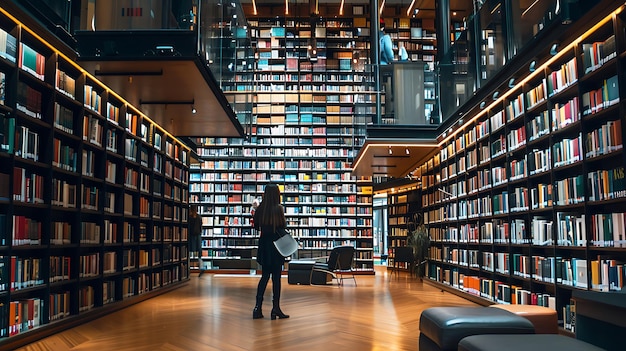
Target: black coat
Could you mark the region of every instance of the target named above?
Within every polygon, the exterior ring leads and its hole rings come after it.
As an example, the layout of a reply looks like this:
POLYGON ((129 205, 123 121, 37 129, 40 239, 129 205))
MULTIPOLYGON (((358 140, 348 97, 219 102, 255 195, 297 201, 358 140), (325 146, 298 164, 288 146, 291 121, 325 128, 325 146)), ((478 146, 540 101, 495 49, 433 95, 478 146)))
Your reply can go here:
POLYGON ((277 270, 283 266, 285 259, 277 250, 273 242, 279 238, 279 234, 273 230, 273 226, 258 226, 259 220, 255 218, 255 229, 260 230, 261 232, 257 254, 257 262, 262 265, 264 269, 277 270))

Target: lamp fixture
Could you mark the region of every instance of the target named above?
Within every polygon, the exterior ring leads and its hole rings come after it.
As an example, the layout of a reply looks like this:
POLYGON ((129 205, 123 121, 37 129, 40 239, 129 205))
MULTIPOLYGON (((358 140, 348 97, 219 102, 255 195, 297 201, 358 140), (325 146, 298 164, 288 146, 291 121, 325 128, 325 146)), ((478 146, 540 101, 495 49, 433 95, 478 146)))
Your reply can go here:
POLYGON ((344 4, 345 0, 341 0, 340 8, 339 10, 339 14, 341 17, 344 13, 343 11, 344 9, 344 4))
POLYGON ((492 98, 494 101, 498 99, 499 93, 498 91, 495 91, 492 96, 492 98))
POLYGON ((390 155, 394 154, 393 153, 391 146, 389 146, 388 153, 390 155))
POLYGON ((508 84, 509 88, 514 88, 515 86, 515 78, 512 78, 510 79, 508 84))
POLYGON ((534 59, 529 65, 529 72, 531 72, 531 73, 535 71, 536 66, 536 62, 534 59))
POLYGON ((483 110, 486 105, 485 101, 482 101, 479 106, 480 106, 481 110, 482 108, 483 110))
POLYGON ((380 7, 379 12, 379 16, 383 16, 382 15, 384 8, 385 4, 385 0, 383 0, 380 7))
POLYGON ((405 150, 405 154, 408 155, 410 154, 410 151, 408 147, 406 147, 405 150))
POLYGON ((288 6, 289 0, 285 0, 285 15, 288 15, 289 13, 289 4, 288 6))
POLYGON ((196 114, 197 112, 196 108, 194 108, 196 107, 192 105, 191 110, 192 114, 196 114))
POLYGON ((553 57, 554 56, 558 53, 558 45, 559 47, 558 43, 554 43, 551 47, 550 49, 550 53, 553 57))

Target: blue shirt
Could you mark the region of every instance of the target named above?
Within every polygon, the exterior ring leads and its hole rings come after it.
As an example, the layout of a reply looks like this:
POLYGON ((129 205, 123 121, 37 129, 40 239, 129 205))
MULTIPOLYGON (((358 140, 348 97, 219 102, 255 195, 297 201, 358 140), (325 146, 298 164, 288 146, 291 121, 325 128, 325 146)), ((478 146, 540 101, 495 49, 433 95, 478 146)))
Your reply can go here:
POLYGON ((380 37, 380 64, 388 64, 393 62, 394 56, 392 48, 392 41, 390 35, 381 32, 380 37))

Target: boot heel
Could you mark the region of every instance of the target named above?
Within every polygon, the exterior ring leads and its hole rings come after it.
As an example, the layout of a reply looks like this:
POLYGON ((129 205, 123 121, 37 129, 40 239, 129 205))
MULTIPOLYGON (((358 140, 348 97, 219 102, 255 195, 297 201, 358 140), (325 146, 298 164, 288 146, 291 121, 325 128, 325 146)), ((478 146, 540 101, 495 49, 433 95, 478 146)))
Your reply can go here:
POLYGON ((284 314, 281 310, 277 310, 279 311, 272 310, 271 313, 271 317, 270 315, 271 320, 275 320, 276 318, 280 319, 289 318, 289 315, 284 314))
POLYGON ((264 318, 263 314, 261 309, 257 307, 255 307, 253 311, 253 319, 260 319, 264 318))

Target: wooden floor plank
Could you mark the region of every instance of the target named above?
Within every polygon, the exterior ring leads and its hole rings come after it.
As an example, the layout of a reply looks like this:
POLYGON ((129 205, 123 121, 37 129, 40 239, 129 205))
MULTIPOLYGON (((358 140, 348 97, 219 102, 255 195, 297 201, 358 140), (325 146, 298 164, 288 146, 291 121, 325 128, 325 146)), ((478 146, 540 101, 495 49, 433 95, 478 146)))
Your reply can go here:
POLYGON ((322 286, 290 285, 283 278, 283 293, 281 307, 292 318, 270 321, 271 281, 266 292, 264 306, 265 319, 255 320, 251 319, 258 276, 206 274, 201 277, 193 275, 189 283, 180 288, 23 347, 19 351, 132 350, 155 350, 170 351, 193 350, 274 350, 315 350, 326 351, 338 349, 361 350, 417 350, 419 317, 424 309, 434 306, 474 305, 475 304, 403 274, 389 277, 384 269, 379 268, 374 276, 357 276, 358 286, 347 280, 342 288, 322 286))

